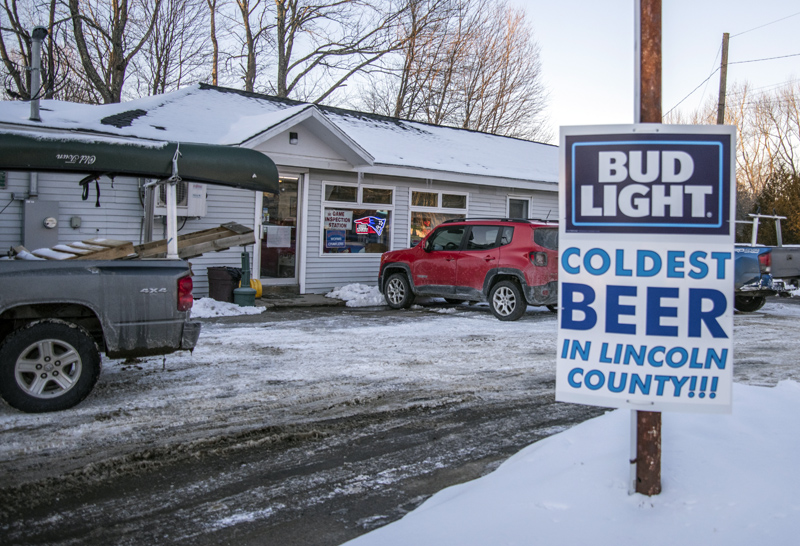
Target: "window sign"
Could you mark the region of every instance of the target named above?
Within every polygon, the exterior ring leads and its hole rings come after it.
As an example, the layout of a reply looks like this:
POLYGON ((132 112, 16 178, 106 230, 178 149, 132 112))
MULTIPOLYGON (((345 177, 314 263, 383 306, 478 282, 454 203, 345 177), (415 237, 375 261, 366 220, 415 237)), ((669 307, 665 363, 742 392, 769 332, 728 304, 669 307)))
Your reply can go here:
POLYGON ((331 209, 325 209, 325 218, 324 227, 326 230, 333 229, 348 230, 352 229, 353 211, 351 210, 331 209))
POLYGON ((325 230, 325 247, 329 249, 341 249, 346 248, 346 230, 325 230))
POLYGON ((284 226, 268 225, 266 228, 266 248, 289 248, 292 246, 291 241, 292 237, 292 226, 284 226))
POLYGON ((366 216, 368 217, 360 218, 355 220, 356 228, 356 232, 360 234, 365 234, 374 233, 381 236, 386 220, 387 219, 374 216, 366 216))
POLYGON ((732 395, 735 195, 735 128, 728 126, 685 126, 648 124, 631 126, 567 127, 561 129, 561 154, 559 246, 559 319, 556 400, 637 410, 730 413, 732 395))

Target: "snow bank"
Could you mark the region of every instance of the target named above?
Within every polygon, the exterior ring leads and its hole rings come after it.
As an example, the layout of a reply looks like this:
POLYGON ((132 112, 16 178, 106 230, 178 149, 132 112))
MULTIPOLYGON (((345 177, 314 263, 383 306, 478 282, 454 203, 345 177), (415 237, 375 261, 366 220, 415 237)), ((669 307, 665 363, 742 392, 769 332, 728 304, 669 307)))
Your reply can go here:
POLYGON ((796 545, 800 528, 800 469, 795 458, 800 448, 800 383, 782 380, 774 389, 735 384, 733 415, 662 413, 662 494, 652 497, 627 494, 630 411, 613 411, 525 448, 484 478, 442 490, 401 520, 346 543, 353 546, 504 545, 544 544, 651 545, 796 545))
POLYGON ((242 307, 232 303, 218 301, 211 298, 201 298, 194 301, 191 311, 191 316, 195 318, 206 318, 227 316, 248 315, 260 314, 265 311, 265 307, 242 307))
POLYGON ((340 288, 337 288, 327 294, 326 297, 339 299, 346 302, 346 306, 351 307, 382 306, 387 305, 377 286, 371 286, 355 283, 346 285, 340 288))

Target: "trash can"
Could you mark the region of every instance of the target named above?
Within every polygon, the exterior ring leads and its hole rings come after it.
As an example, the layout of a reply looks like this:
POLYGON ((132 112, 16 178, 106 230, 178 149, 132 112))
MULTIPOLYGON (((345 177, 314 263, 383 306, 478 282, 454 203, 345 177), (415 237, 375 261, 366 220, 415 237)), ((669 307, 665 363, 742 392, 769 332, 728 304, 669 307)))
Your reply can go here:
POLYGON ((241 277, 241 270, 233 267, 208 267, 207 272, 209 287, 209 296, 214 300, 232 303, 234 302, 233 291, 239 284, 241 277))

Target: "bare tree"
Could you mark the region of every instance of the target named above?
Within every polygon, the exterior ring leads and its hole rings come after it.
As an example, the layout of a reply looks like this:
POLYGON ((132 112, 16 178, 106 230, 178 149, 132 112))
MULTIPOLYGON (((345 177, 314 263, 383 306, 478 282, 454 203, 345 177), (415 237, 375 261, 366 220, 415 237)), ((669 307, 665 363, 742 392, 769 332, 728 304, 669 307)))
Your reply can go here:
POLYGON ((150 38, 157 21, 162 0, 69 0, 69 8, 72 19, 75 44, 86 79, 100 96, 104 103, 113 103, 121 101, 127 70, 133 59, 150 38))
POLYGON ((275 0, 276 14, 275 42, 277 61, 277 75, 271 91, 282 97, 292 96, 305 100, 321 102, 340 89, 355 75, 365 73, 385 55, 402 47, 406 37, 397 35, 397 28, 403 13, 408 9, 409 1, 371 0, 275 0))
POLYGON ((211 81, 212 85, 218 85, 219 59, 219 54, 220 50, 217 35, 217 22, 218 0, 206 0, 209 11, 209 36, 211 43, 212 50, 211 57, 211 81))
POLYGON ((388 67, 387 76, 365 93, 364 101, 368 109, 388 115, 518 137, 545 139, 550 138, 541 115, 546 103, 546 92, 541 81, 540 53, 523 11, 509 7, 505 1, 481 0, 416 0, 404 16, 405 47, 394 67, 388 67), (384 97, 388 92, 394 97, 391 101, 384 97))
POLYGON ((229 54, 227 59, 228 63, 234 62, 238 64, 245 90, 251 92, 256 90, 257 81, 259 77, 259 69, 266 64, 262 58, 268 50, 267 46, 270 39, 270 31, 275 26, 272 22, 274 13, 268 0, 235 0, 239 19, 232 27, 232 37, 239 42, 239 51, 229 54))
POLYGON ((209 39, 204 30, 208 22, 207 0, 163 0, 157 22, 148 40, 144 44, 139 55, 132 59, 134 81, 132 86, 137 96, 159 94, 180 88, 182 84, 193 83, 202 79, 208 71, 209 39))

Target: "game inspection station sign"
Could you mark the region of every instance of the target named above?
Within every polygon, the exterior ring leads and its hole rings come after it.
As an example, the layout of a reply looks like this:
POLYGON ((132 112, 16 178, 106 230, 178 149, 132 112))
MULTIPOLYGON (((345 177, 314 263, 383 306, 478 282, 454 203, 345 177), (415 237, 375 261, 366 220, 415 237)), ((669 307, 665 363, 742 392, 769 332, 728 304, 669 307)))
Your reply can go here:
POLYGON ((642 124, 621 126, 565 127, 560 134, 559 332, 556 398, 560 401, 650 411, 730 412, 732 391, 735 193, 735 128, 728 126, 686 126, 642 124))

